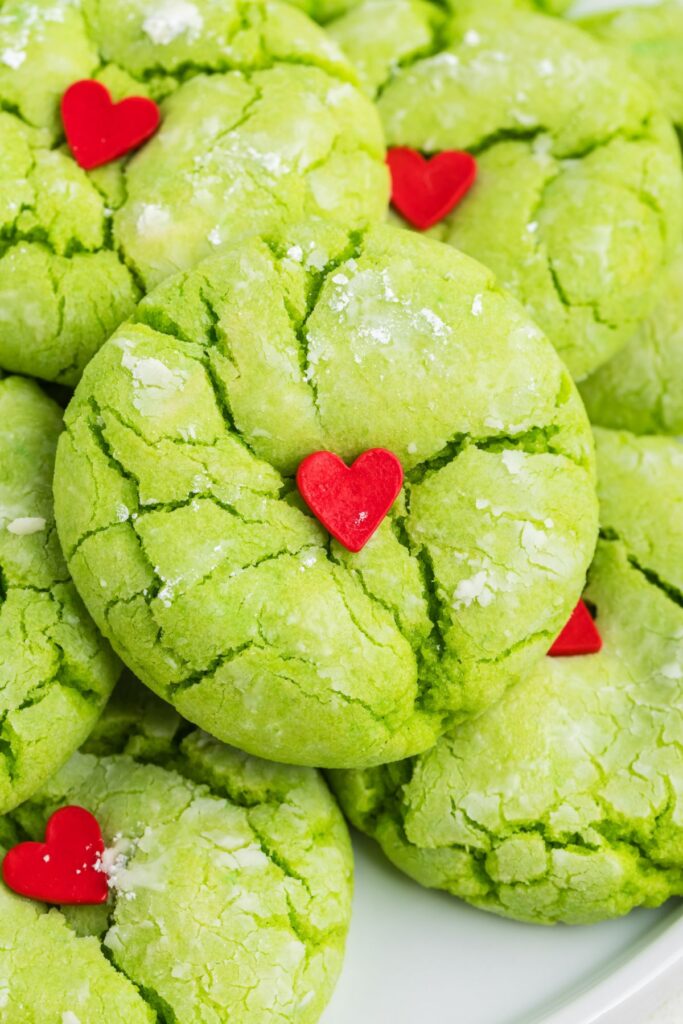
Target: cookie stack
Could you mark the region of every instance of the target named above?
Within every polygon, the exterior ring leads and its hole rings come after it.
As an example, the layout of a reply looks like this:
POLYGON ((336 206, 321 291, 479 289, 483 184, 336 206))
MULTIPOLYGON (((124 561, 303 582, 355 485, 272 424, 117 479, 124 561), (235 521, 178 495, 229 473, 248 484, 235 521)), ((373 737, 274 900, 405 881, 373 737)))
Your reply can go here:
POLYGON ((683 894, 683 451, 675 435, 683 431, 683 173, 675 124, 683 125, 683 7, 676 3, 572 23, 557 17, 568 4, 456 0, 311 0, 305 13, 277 0, 4 0, 0 5, 0 726, 0 1021, 9 1024, 311 1024, 319 1019, 339 976, 351 910, 352 854, 343 814, 409 876, 493 912, 536 923, 600 921, 683 894))

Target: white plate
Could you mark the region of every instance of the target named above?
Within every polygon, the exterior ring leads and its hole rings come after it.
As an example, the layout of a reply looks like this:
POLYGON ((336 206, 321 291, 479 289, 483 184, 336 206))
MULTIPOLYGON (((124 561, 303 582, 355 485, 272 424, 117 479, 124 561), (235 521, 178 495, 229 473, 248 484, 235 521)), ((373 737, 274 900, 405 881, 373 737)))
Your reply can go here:
MULTIPOLYGON (((656 911, 638 910, 624 919, 584 928, 545 928, 513 923, 475 910, 445 894, 423 890, 393 869, 372 842, 355 835, 356 885, 354 916, 343 977, 321 1024, 641 1024, 670 993, 683 990, 683 909, 677 900, 656 911)), ((579 0, 577 12, 614 8, 615 0, 579 0)))
POLYGON ((642 1024, 671 988, 683 984, 683 912, 676 901, 657 911, 638 911, 621 920, 590 927, 540 927, 514 923, 473 909, 446 894, 423 890, 391 867, 371 841, 354 835, 356 858, 356 889, 353 920, 343 977, 321 1024, 625 1024, 642 1024))

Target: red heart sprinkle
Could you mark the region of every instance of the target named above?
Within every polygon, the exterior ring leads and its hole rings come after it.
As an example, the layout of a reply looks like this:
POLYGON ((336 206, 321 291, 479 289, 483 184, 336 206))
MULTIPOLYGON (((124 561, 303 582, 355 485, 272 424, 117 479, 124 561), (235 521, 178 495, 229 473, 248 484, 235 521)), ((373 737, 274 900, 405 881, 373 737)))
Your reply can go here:
POLYGON ((548 652, 551 657, 562 657, 593 654, 597 653, 601 650, 603 645, 601 637, 587 607, 581 599, 573 612, 567 624, 548 652))
POLYGON ((141 145, 157 130, 160 122, 160 112, 158 106, 150 99, 138 96, 125 98, 120 103, 114 103, 108 90, 103 84, 95 80, 81 80, 69 87, 62 97, 61 111, 67 141, 78 164, 84 169, 89 170, 115 160, 141 145))
POLYGON ((387 157, 392 179, 392 203, 410 224, 421 230, 426 230, 445 218, 464 197, 475 182, 477 171, 476 159, 468 153, 461 151, 444 151, 430 158, 426 158, 419 152, 410 148, 398 147, 389 150, 387 157))
POLYGON ((375 532, 398 496, 403 483, 403 469, 397 457, 385 449, 378 448, 366 451, 349 467, 336 455, 328 451, 319 451, 307 457, 300 465, 297 472, 297 484, 302 497, 313 513, 335 539, 352 552, 359 552, 375 532))
POLYGON ((104 843, 98 822, 86 809, 76 806, 68 806, 55 812, 48 821, 45 834, 45 843, 24 842, 9 850, 4 859, 2 868, 4 883, 17 894, 52 904, 103 904, 108 898, 108 876, 97 866, 104 852, 104 843))

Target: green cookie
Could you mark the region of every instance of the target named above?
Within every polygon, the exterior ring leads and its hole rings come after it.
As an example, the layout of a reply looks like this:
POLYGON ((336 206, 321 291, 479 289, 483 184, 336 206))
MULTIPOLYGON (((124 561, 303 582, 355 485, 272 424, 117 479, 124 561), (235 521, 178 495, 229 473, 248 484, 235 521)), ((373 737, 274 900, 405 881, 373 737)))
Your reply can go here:
POLYGON ((636 433, 667 433, 677 435, 683 433, 683 246, 677 257, 662 274, 658 302, 650 316, 643 322, 628 345, 581 385, 581 391, 592 422, 606 427, 627 429, 636 433))
POLYGON ((70 756, 92 729, 117 679, 121 667, 95 629, 77 595, 60 549, 55 528, 51 487, 57 439, 62 429, 62 411, 33 384, 17 377, 0 377, 0 812, 7 811, 32 795, 70 756))
POLYGON ((626 8, 585 18, 580 22, 584 28, 628 56, 642 76, 650 82, 663 98, 669 117, 683 130, 683 3, 679 0, 667 0, 647 7, 626 8))
POLYGON ((305 234, 324 240, 335 224, 359 230, 385 216, 388 187, 382 133, 376 111, 353 85, 353 71, 324 33, 289 5, 261 0, 121 0, 5 0, 0 27, 0 367, 73 386, 97 348, 132 311, 141 294, 170 274, 193 265, 222 245, 262 231, 300 242, 301 221, 306 220, 305 234), (76 80, 96 77, 119 99, 129 95, 150 95, 161 103, 162 128, 136 155, 87 173, 77 165, 64 141, 58 110, 62 94, 76 80))
POLYGON ((287 253, 255 240, 159 287, 89 365, 67 414, 69 427, 59 451, 55 485, 60 535, 81 593, 99 625, 138 676, 193 722, 250 752, 284 762, 340 767, 374 764, 426 749, 448 725, 481 711, 501 694, 503 680, 519 677, 541 658, 580 594, 596 535, 592 440, 578 392, 551 346, 485 268, 447 246, 390 228, 377 228, 332 253, 292 246, 287 253), (371 542, 356 556, 335 543, 303 507, 292 478, 303 457, 325 448, 349 460, 374 447, 387 447, 400 458, 408 478, 403 494, 371 542))
POLYGON ((659 109, 656 97, 618 57, 572 25, 525 12, 485 7, 444 20, 433 6, 414 0, 398 0, 389 6, 369 3, 331 25, 331 32, 356 65, 370 91, 379 90, 378 105, 390 147, 408 146, 429 154, 455 149, 471 151, 478 160, 478 181, 460 205, 433 230, 435 234, 490 266, 502 283, 520 299, 557 348, 577 380, 583 378, 622 347, 654 304, 654 286, 682 236, 681 159, 673 130, 659 109))
POLYGON ((637 905, 656 906, 674 894, 683 895, 683 761, 683 449, 673 440, 596 431, 602 534, 589 578, 587 599, 597 610, 597 622, 604 644, 601 654, 549 659, 482 718, 455 731, 424 756, 377 770, 334 774, 334 785, 353 824, 377 839, 391 861, 422 884, 446 890, 482 908, 526 921, 583 923, 624 914, 637 905))
MULTIPOLYGON (((661 276, 657 307, 638 329, 628 345, 586 382, 582 390, 592 420, 604 426, 627 429, 639 433, 682 433, 683 426, 683 249, 661 276)), ((637 70, 657 88, 671 118, 683 131, 683 3, 664 3, 651 8, 624 10, 586 19, 584 27, 623 51, 631 60, 637 70)))
MULTIPOLYGON (((377 3, 385 7, 385 12, 390 16, 397 5, 394 0, 289 0, 289 2, 302 9, 317 21, 324 24, 347 13, 364 3, 377 3)), ((448 7, 459 10, 467 6, 481 5, 486 2, 496 5, 497 10, 509 6, 516 7, 537 8, 551 13, 560 14, 571 5, 572 0, 424 0, 428 3, 433 2, 435 7, 448 7)), ((384 33, 373 41, 381 47, 384 33)))
POLYGON ((350 916, 352 855, 344 822, 320 775, 309 769, 287 768, 253 759, 194 730, 157 701, 136 699, 133 681, 115 698, 111 723, 107 715, 92 744, 98 753, 80 752, 29 802, 0 824, 5 846, 25 837, 41 839, 48 815, 73 802, 96 814, 107 848, 103 861, 109 875, 110 899, 106 906, 53 909, 19 897, 0 885, 0 1021, 12 1024, 171 1024, 310 1024, 318 1020, 339 975, 350 916))

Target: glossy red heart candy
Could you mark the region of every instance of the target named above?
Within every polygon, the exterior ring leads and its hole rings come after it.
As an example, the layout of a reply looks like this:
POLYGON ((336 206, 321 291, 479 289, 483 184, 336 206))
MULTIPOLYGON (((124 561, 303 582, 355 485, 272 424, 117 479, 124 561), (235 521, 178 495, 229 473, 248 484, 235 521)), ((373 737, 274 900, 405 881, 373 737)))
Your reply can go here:
POLYGON ((426 159, 420 152, 409 148, 398 147, 389 150, 387 158, 392 180, 392 203, 411 225, 421 230, 426 230, 445 218, 464 197, 475 182, 477 171, 476 161, 469 153, 460 151, 444 151, 426 159))
POLYGON ((67 806, 54 813, 47 823, 44 843, 32 842, 21 843, 8 851, 3 862, 2 871, 5 884, 20 895, 51 904, 103 904, 108 898, 107 874, 97 868, 104 852, 104 843, 98 822, 86 809, 76 806, 67 806))
POLYGON ((152 100, 138 96, 126 98, 117 103, 113 102, 110 93, 103 84, 95 80, 81 80, 69 87, 62 98, 62 118, 68 144, 78 164, 83 168, 89 170, 119 158, 142 144, 157 130, 160 120, 160 110, 152 100))
POLYGON ((557 657, 577 656, 597 653, 603 648, 602 639, 585 603, 581 599, 574 610, 567 624, 548 652, 550 656, 557 657))
POLYGON ((352 552, 359 552, 375 532, 398 496, 403 483, 403 471, 400 461, 389 451, 380 448, 368 450, 361 455, 348 467, 340 457, 328 451, 319 451, 306 458, 300 465, 297 472, 297 483, 302 497, 315 516, 342 545, 352 552))

